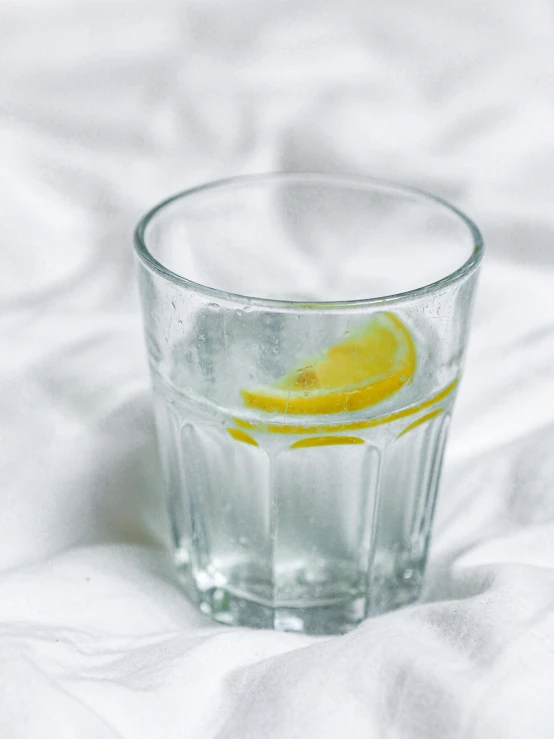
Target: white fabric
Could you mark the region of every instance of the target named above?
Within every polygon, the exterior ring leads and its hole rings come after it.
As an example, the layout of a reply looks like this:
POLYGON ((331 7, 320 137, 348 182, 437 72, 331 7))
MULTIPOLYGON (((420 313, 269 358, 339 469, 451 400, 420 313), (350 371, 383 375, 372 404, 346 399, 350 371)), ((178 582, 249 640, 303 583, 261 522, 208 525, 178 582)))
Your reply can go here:
POLYGON ((394 0, 390 2, 299 0, 215 0, 4 1, 0 7, 0 304, 0 507, 0 736, 4 739, 64 738, 95 739, 287 739, 382 738, 501 739, 554 737, 554 140, 554 14, 549 0, 394 0), (354 171, 413 183, 452 200, 479 221, 488 243, 465 376, 457 406, 440 500, 424 603, 365 623, 348 636, 325 639, 218 627, 207 622, 182 599, 163 546, 166 536, 131 244, 132 226, 147 207, 174 191, 219 176, 284 168, 354 171))

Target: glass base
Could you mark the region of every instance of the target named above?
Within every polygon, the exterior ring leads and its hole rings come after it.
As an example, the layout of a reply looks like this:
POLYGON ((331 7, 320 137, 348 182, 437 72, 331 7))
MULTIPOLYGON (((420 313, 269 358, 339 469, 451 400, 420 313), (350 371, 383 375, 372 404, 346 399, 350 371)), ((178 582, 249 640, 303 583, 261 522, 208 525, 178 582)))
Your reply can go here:
POLYGON ((200 609, 220 623, 245 627, 270 629, 318 635, 338 634, 347 632, 356 626, 364 617, 365 599, 359 598, 343 603, 306 607, 271 607, 239 597, 222 588, 217 588, 209 593, 205 593, 200 604, 200 609))
POLYGON ((421 594, 423 578, 422 568, 411 567, 393 577, 388 572, 386 577, 378 577, 374 579, 369 593, 341 599, 335 602, 297 605, 282 604, 270 605, 238 594, 228 587, 216 586, 201 590, 196 586, 189 572, 181 566, 180 571, 181 580, 188 594, 194 601, 201 612, 222 624, 259 629, 269 629, 313 635, 337 635, 349 632, 362 622, 365 618, 378 615, 410 604, 417 600, 421 594))

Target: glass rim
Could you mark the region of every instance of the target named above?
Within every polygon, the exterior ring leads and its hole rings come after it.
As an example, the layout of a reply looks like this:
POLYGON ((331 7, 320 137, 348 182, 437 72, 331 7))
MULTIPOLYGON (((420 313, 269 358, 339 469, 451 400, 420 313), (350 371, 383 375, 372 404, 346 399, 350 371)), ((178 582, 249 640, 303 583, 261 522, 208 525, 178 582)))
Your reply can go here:
POLYGON ((462 280, 477 269, 483 256, 484 242, 481 232, 474 222, 460 210, 447 201, 424 190, 384 179, 349 174, 300 171, 277 172, 243 175, 215 180, 179 192, 158 203, 141 218, 134 231, 134 249, 143 264, 171 282, 192 291, 221 301, 269 309, 292 310, 300 312, 311 310, 336 310, 387 305, 429 295, 462 280), (336 301, 304 301, 256 297, 230 292, 198 283, 169 269, 151 253, 146 243, 145 232, 152 220, 168 205, 198 193, 237 185, 256 184, 267 184, 286 181, 307 182, 316 182, 362 188, 367 187, 379 188, 433 202, 438 206, 448 211, 465 225, 471 236, 473 249, 467 260, 454 271, 433 282, 407 291, 376 297, 336 301))

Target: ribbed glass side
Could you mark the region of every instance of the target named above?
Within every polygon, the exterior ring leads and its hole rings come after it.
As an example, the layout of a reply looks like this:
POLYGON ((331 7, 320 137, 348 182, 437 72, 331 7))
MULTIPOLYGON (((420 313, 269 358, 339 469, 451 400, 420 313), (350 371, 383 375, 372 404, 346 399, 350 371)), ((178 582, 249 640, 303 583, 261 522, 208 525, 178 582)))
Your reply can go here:
POLYGON ((225 623, 322 633, 346 631, 368 615, 373 615, 413 601, 420 594, 434 506, 450 414, 445 410, 406 431, 406 420, 394 428, 364 430, 350 443, 294 447, 297 436, 260 439, 230 433, 224 419, 208 419, 178 412, 178 407, 159 394, 157 401, 158 430, 177 562, 189 593, 205 612, 225 623))

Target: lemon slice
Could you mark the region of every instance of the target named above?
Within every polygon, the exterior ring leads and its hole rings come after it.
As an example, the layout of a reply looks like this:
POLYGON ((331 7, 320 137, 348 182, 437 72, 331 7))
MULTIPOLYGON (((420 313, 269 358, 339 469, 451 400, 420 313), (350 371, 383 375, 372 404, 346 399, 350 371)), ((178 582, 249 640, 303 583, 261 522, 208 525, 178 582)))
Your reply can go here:
POLYGON ((344 340, 332 346, 317 356, 303 360, 287 374, 268 386, 245 389, 241 392, 246 407, 274 413, 291 414, 327 414, 356 411, 383 401, 412 380, 416 366, 416 355, 414 343, 409 330, 399 318, 389 311, 376 314, 362 326, 349 334, 344 340))

